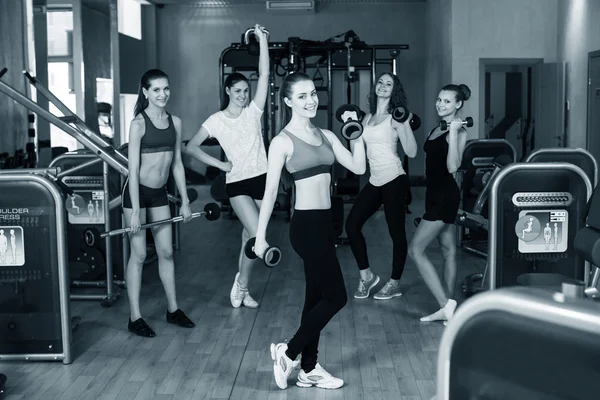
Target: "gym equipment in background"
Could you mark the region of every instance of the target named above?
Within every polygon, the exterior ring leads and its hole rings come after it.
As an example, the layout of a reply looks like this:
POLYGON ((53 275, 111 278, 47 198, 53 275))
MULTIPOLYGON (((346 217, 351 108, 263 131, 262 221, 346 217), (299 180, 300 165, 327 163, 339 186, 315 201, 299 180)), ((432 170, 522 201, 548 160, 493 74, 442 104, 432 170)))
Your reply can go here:
MULTIPOLYGON (((482 203, 479 211, 474 209, 480 199, 480 195, 495 169, 494 160, 500 156, 508 156, 512 163, 516 161, 516 152, 513 146, 507 141, 503 139, 468 140, 463 153, 461 165, 456 174, 456 179, 461 195, 460 210, 481 215, 484 219, 488 218, 487 208, 482 203)), ((488 233, 477 229, 472 229, 459 223, 456 227, 457 244, 460 248, 483 257, 487 256, 488 233)))
POLYGON ((437 400, 472 399, 531 399, 546 400, 594 398, 600 391, 600 369, 596 366, 600 355, 600 310, 597 303, 582 298, 583 286, 581 282, 563 284, 557 291, 526 287, 505 288, 481 294, 465 301, 457 310, 442 336, 437 363, 437 400))
MULTIPOLYGON (((71 214, 76 215, 82 213, 87 206, 83 204, 82 196, 76 194, 73 189, 63 183, 61 178, 97 164, 104 162, 103 171, 107 171, 110 166, 123 177, 128 177, 128 161, 126 156, 107 142, 98 134, 90 130, 78 117, 35 78, 25 71, 24 74, 37 91, 55 105, 65 116, 58 117, 44 109, 27 97, 0 79, 0 91, 40 117, 45 119, 74 138, 97 157, 76 166, 67 171, 61 171, 51 174, 49 169, 34 170, 30 169, 24 171, 42 174, 50 179, 66 193, 65 204, 67 211, 71 214)), ((81 299, 100 300, 103 306, 110 307, 118 299, 119 293, 115 292, 112 265, 112 250, 111 241, 108 236, 105 240, 106 264, 106 294, 98 295, 91 294, 81 299)), ((104 209, 100 214, 109 216, 111 211, 121 206, 121 195, 110 199, 106 198, 104 202, 104 209)), ((168 201, 177 204, 182 200, 174 194, 168 192, 168 201)), ((104 230, 111 231, 110 218, 104 218, 104 230)))
POLYGON ((48 171, 57 175, 57 170, 0 170, 0 258, 0 360, 62 361, 65 365, 72 363, 71 342, 71 331, 76 320, 71 318, 69 293, 64 194, 56 182, 41 174, 48 171))
POLYGON ((592 186, 589 178, 582 169, 571 163, 514 163, 502 169, 492 181, 489 197, 489 247, 487 269, 484 280, 488 289, 493 290, 497 288, 517 285, 540 286, 551 288, 560 288, 562 282, 585 279, 585 262, 575 251, 573 244, 575 236, 586 224, 579 218, 585 211, 588 200, 592 193, 592 186))

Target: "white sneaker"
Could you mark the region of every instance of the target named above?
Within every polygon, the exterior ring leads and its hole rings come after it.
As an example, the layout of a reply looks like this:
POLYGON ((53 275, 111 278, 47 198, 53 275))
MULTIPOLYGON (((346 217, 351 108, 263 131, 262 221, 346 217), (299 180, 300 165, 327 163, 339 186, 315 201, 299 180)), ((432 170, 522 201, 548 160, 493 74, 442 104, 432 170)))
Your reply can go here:
POLYGON ((248 290, 245 290, 245 295, 242 301, 242 303, 245 307, 250 308, 258 308, 259 304, 259 303, 252 298, 249 293, 248 290))
POLYGON ((431 315, 420 318, 421 323, 422 322, 445 321, 449 321, 453 316, 455 310, 457 306, 457 302, 453 299, 449 299, 446 305, 442 308, 431 315))
POLYGON ((231 303, 234 308, 239 308, 242 304, 248 308, 258 308, 259 303, 250 296, 248 289, 242 289, 238 283, 239 271, 235 277, 233 286, 230 292, 230 299, 231 303))
POLYGON ((230 299, 231 303, 234 308, 238 308, 241 306, 242 302, 243 301, 246 294, 245 292, 240 286, 238 282, 239 272, 238 272, 235 277, 234 282, 232 288, 230 292, 230 299))
POLYGON ((319 388, 328 389, 337 389, 343 386, 344 382, 342 379, 334 377, 324 369, 321 365, 317 363, 314 369, 308 373, 303 370, 300 371, 298 375, 298 379, 296 383, 297 386, 305 388, 315 386, 319 388))
POLYGON ((291 373, 298 364, 299 362, 290 359, 285 353, 288 347, 286 343, 272 343, 270 346, 270 352, 272 360, 274 361, 273 368, 274 377, 277 385, 280 389, 287 389, 287 381, 291 373))

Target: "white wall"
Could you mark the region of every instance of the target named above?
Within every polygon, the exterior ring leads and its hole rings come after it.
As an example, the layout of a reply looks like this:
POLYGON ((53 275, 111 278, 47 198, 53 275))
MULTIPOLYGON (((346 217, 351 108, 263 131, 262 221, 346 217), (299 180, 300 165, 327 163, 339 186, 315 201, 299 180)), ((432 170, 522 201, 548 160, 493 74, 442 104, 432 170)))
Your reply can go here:
POLYGON ((567 62, 567 99, 570 103, 569 122, 567 129, 567 142, 570 147, 586 147, 587 106, 588 84, 588 52, 600 50, 600 0, 571 0, 559 2, 559 17, 558 25, 559 29, 558 48, 559 60, 567 62))
POLYGON ((463 109, 462 117, 470 116, 474 117, 474 126, 468 130, 470 138, 484 137, 484 112, 480 104, 480 98, 483 92, 482 82, 480 82, 479 58, 543 58, 545 62, 556 62, 558 39, 557 27, 558 15, 558 0, 452 0, 452 81, 456 84, 467 84, 472 92, 472 96, 463 109))
POLYGON ((425 62, 425 81, 423 129, 416 137, 419 148, 419 154, 423 154, 421 149, 427 135, 435 125, 439 123, 439 118, 435 109, 435 103, 440 90, 445 85, 451 83, 452 77, 452 20, 454 14, 452 8, 452 1, 444 0, 429 0, 427 3, 426 28, 425 34, 427 43, 427 50, 425 62))

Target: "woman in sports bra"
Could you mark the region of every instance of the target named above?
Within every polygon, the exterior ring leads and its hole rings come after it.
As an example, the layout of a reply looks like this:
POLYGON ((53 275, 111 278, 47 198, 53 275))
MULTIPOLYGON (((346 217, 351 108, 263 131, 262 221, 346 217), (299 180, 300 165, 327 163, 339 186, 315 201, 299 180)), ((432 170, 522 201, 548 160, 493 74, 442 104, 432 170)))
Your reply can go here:
POLYGON ((267 37, 261 26, 257 24, 254 31, 260 45, 259 66, 259 76, 255 96, 248 105, 249 87, 248 79, 240 73, 234 73, 228 76, 224 83, 223 103, 219 111, 208 118, 187 145, 185 152, 202 162, 220 169, 226 172, 226 185, 225 190, 231 205, 243 226, 241 245, 238 261, 238 269, 230 293, 230 300, 233 307, 237 308, 243 305, 249 308, 256 308, 259 304, 250 295, 248 285, 254 261, 244 254, 245 243, 251 238, 255 236, 258 222, 259 209, 264 194, 267 168, 267 157, 262 134, 261 119, 268 92, 269 66, 269 53, 267 37), (208 137, 217 139, 229 161, 223 162, 203 152, 200 146, 208 137))
MULTIPOLYGON (((296 386, 305 387, 315 386, 323 388, 335 389, 343 386, 343 381, 332 376, 317 363, 317 357, 320 332, 335 314, 348 302, 342 272, 337 258, 334 239, 330 192, 331 182, 331 167, 335 160, 357 175, 363 174, 366 169, 364 143, 362 137, 352 141, 350 145, 352 152, 346 149, 334 133, 314 126, 310 120, 316 116, 319 101, 313 81, 304 73, 297 72, 287 76, 282 82, 280 92, 280 107, 287 115, 281 118, 285 127, 270 143, 265 195, 260 211, 255 247, 256 256, 262 257, 267 248, 266 231, 273 210, 283 166, 291 174, 295 184, 295 198, 294 211, 290 224, 290 240, 293 248, 303 261, 306 281, 305 298, 301 324, 289 343, 271 344, 270 350, 274 365, 274 377, 279 388, 286 389, 289 375, 297 363, 296 358, 301 354, 301 368, 296 386), (291 111, 291 119, 287 118, 291 111)), ((355 112, 347 112, 341 117, 359 119, 355 112)))
POLYGON ((451 84, 443 87, 438 96, 436 106, 439 117, 446 121, 449 127, 443 132, 439 126, 431 131, 424 145, 426 156, 426 186, 425 213, 409 246, 409 255, 415 262, 426 284, 433 294, 441 309, 432 314, 421 318, 422 322, 439 321, 450 321, 458 304, 453 298, 456 276, 456 244, 454 224, 460 203, 460 192, 453 175, 461 164, 462 156, 466 142, 467 134, 457 114, 471 95, 470 89, 465 85, 455 85, 451 84), (425 250, 436 237, 441 248, 444 261, 443 284, 432 263, 425 254, 425 250))
POLYGON ((361 229, 368 219, 383 205, 389 232, 393 242, 393 254, 391 278, 373 297, 378 300, 387 300, 401 295, 399 284, 406 262, 408 245, 405 229, 406 202, 410 188, 409 179, 402 166, 402 161, 397 153, 399 140, 406 155, 413 159, 417 152, 417 144, 410 125, 411 116, 403 124, 396 121, 390 116, 394 109, 400 106, 406 107, 406 96, 399 78, 391 73, 384 73, 379 78, 369 98, 370 113, 363 118, 363 134, 370 171, 369 181, 361 191, 355 200, 346 221, 346 230, 350 246, 359 268, 360 276, 358 288, 353 297, 360 299, 368 298, 370 292, 378 283, 380 278, 371 271, 367 254, 367 245, 361 229))
MULTIPOLYGON (((134 110, 135 118, 131 121, 129 135, 128 154, 129 174, 124 186, 122 195, 123 209, 126 225, 132 228, 129 236, 130 254, 126 272, 126 281, 131 314, 128 325, 129 331, 143 337, 154 337, 155 333, 142 318, 139 304, 143 264, 146 257, 146 232, 139 227, 148 222, 171 218, 166 186, 170 168, 182 200, 181 213, 184 223, 191 221, 191 215, 181 154, 181 120, 165 111, 170 94, 168 76, 161 70, 153 69, 144 73, 141 79, 138 97, 134 110)), ((158 258, 159 274, 166 294, 168 305, 166 316, 167 322, 188 328, 195 327, 194 323, 178 308, 176 297, 171 224, 163 224, 151 228, 155 243, 158 258)))

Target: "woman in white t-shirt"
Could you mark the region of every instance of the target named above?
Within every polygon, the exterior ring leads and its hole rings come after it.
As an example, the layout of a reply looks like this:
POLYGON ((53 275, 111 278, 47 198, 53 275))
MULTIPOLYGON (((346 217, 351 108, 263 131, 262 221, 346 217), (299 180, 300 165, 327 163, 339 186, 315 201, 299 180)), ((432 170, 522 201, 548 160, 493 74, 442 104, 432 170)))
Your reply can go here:
POLYGON ((367 254, 367 247, 362 228, 366 221, 383 205, 389 232, 393 242, 393 254, 391 279, 373 297, 379 300, 385 300, 400 296, 399 281, 402 275, 407 257, 408 244, 405 229, 405 212, 406 202, 410 188, 409 178, 403 168, 401 159, 398 155, 398 141, 408 157, 414 158, 417 152, 417 144, 410 124, 411 116, 403 123, 394 120, 391 114, 395 108, 401 106, 406 107, 406 97, 400 79, 391 73, 384 73, 379 78, 369 98, 370 113, 363 118, 364 130, 362 136, 366 145, 370 174, 369 181, 361 191, 355 201, 346 221, 346 231, 351 249, 354 255, 360 271, 359 286, 353 297, 361 299, 369 297, 370 290, 378 284, 380 278, 371 271, 367 254))
POLYGON ((259 305, 249 294, 248 283, 254 261, 245 256, 244 249, 246 242, 251 238, 256 236, 260 206, 264 193, 267 168, 267 157, 262 133, 261 120, 268 92, 269 66, 269 54, 267 38, 262 26, 256 24, 254 33, 260 45, 259 66, 259 76, 255 96, 248 105, 249 87, 248 79, 240 73, 234 73, 228 76, 224 83, 223 103, 219 111, 213 114, 205 121, 186 147, 186 152, 200 161, 226 172, 226 192, 229 197, 230 204, 243 225, 241 250, 239 257, 239 271, 236 275, 230 294, 231 304, 236 308, 242 305, 254 309, 259 305), (216 138, 226 155, 228 161, 223 162, 207 154, 199 146, 209 137, 216 138))

